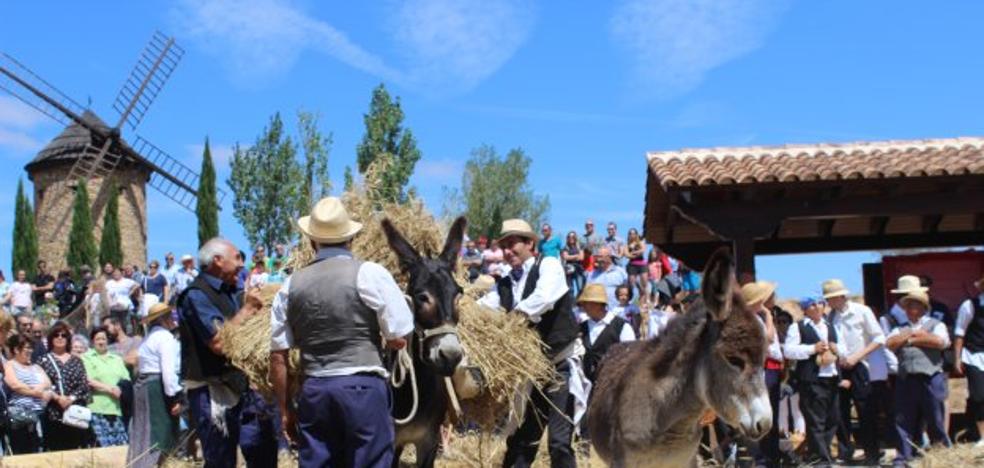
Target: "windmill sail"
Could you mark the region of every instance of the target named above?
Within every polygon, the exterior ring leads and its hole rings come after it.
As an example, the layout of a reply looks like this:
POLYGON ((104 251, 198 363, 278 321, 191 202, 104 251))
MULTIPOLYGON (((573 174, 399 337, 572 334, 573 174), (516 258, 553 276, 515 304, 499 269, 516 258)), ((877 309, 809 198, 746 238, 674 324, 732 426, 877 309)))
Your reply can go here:
MULTIPOLYGON (((149 184, 155 189, 180 205, 191 211, 195 211, 197 199, 197 189, 200 177, 196 172, 143 138, 138 136, 133 145, 134 152, 154 169, 149 184)), ((217 187, 217 203, 220 207, 226 194, 222 189, 217 187)))
POLYGON ((82 116, 85 108, 40 77, 34 73, 8 54, 0 52, 0 88, 26 104, 47 115, 56 121, 66 126, 76 123, 82 124, 82 116))
POLYGON ((168 37, 157 30, 141 54, 135 66, 121 88, 114 102, 113 107, 120 115, 120 120, 116 127, 119 128, 125 123, 134 131, 178 64, 184 54, 184 50, 176 44, 173 37, 168 37))

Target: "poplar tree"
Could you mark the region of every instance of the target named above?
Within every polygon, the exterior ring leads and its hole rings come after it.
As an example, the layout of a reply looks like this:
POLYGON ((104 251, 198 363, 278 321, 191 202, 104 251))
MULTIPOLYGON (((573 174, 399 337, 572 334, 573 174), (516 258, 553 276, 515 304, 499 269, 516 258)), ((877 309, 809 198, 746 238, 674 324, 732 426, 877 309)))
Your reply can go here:
POLYGON ((94 229, 90 206, 90 201, 85 182, 80 179, 77 184, 73 205, 72 225, 70 230, 67 257, 67 264, 76 277, 80 277, 80 269, 84 265, 94 269, 93 271, 98 271, 98 254, 93 233, 94 229))
POLYGON ((357 167, 360 173, 364 175, 371 165, 379 159, 388 159, 385 169, 377 178, 380 186, 374 188, 381 202, 404 202, 407 198, 406 187, 413 172, 416 163, 422 156, 411 130, 403 126, 404 113, 401 108, 399 98, 392 99, 381 83, 373 92, 368 114, 364 114, 365 133, 357 148, 357 167))
POLYGON ((102 235, 100 243, 99 256, 99 262, 101 266, 109 263, 116 267, 122 267, 123 257, 121 243, 121 236, 118 212, 119 208, 118 199, 120 194, 115 181, 110 181, 108 201, 106 205, 103 223, 102 235))
POLYGON ((216 176, 208 138, 206 137, 201 168, 196 206, 196 212, 198 224, 198 235, 199 247, 207 241, 219 235, 216 176))
POLYGON ((38 242, 33 210, 29 201, 24 193, 23 181, 19 179, 15 203, 15 216, 13 232, 13 239, 11 276, 15 277, 17 270, 23 270, 28 273, 29 277, 33 276, 38 258, 38 242))

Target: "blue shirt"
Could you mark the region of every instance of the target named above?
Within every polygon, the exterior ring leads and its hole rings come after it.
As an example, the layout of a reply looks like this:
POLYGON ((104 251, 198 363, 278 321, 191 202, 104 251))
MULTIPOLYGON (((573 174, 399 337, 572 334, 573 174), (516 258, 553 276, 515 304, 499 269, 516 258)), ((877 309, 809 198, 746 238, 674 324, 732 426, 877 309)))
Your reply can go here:
POLYGON ((607 271, 601 271, 598 267, 588 276, 587 283, 596 283, 604 285, 606 289, 606 293, 609 304, 618 304, 615 292, 618 286, 628 283, 628 276, 626 272, 622 267, 613 264, 607 271))
POLYGON ((544 256, 548 256, 558 258, 560 258, 560 253, 563 248, 563 244, 559 238, 553 235, 550 239, 541 239, 538 244, 538 251, 544 256))
MULTIPOLYGON (((224 323, 226 319, 219 308, 213 305, 205 293, 196 289, 189 290, 180 305, 180 317, 194 333, 192 339, 199 341, 199 349, 207 349, 218 330, 217 325, 224 323)), ((223 283, 219 278, 205 272, 199 274, 209 285, 218 290, 219 296, 230 302, 234 311, 238 311, 240 307, 238 298, 240 290, 236 286, 223 283)), ((182 340, 187 339, 182 335, 182 340)))

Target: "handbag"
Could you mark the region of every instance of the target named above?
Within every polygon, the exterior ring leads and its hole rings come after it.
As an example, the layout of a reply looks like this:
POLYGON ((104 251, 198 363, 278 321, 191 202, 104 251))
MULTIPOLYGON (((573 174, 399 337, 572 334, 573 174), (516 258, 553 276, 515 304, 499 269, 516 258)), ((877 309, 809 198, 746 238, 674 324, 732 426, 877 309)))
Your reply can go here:
MULTIPOLYGON (((90 409, 80 405, 72 404, 63 411, 61 422, 65 425, 81 429, 88 429, 92 417, 92 413, 90 409)), ((62 376, 58 365, 49 353, 47 358, 55 370, 58 378, 58 383, 59 391, 64 397, 65 393, 63 386, 62 376)))

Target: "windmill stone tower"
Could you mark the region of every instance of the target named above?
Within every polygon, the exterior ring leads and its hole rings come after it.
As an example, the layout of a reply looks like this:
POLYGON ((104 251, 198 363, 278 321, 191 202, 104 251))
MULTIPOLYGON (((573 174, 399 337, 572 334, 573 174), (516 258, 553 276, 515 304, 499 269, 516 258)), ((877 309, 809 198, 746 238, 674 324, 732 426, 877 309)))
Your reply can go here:
MULTIPOLYGON (((79 179, 73 180, 68 176, 76 162, 82 158, 92 158, 93 154, 85 154, 88 147, 101 147, 104 143, 97 134, 78 124, 72 124, 66 128, 45 147, 25 167, 34 188, 34 204, 37 215, 36 221, 39 238, 39 258, 46 261, 51 268, 58 269, 66 267, 67 245, 72 219, 72 208, 79 179)), ((120 228, 124 264, 143 266, 147 258, 147 229, 146 184, 152 172, 151 167, 139 161, 121 161, 109 175, 96 174, 86 180, 97 243, 101 237, 104 212, 110 196, 118 197, 120 228), (117 193, 110 193, 111 181, 116 181, 117 193)), ((92 125, 110 129, 93 112, 85 111, 81 117, 92 125)))
MULTIPOLYGON (((123 263, 144 266, 147 259, 147 226, 146 185, 150 186, 193 213, 197 202, 198 174, 139 135, 130 144, 121 137, 121 130, 125 125, 134 131, 184 54, 173 38, 157 32, 152 37, 118 94, 112 107, 119 114, 115 126, 109 126, 87 107, 83 107, 7 54, 0 52, 0 88, 67 127, 24 167, 34 184, 35 220, 39 236, 39 256, 53 269, 65 268, 75 191, 80 180, 85 181, 90 199, 96 238, 100 239, 105 208, 110 197, 118 197, 123 263), (115 182, 118 193, 110 193, 111 182, 115 182)), ((218 189, 217 202, 220 206, 225 193, 218 189)))

